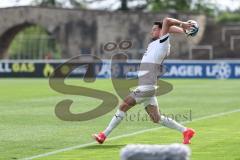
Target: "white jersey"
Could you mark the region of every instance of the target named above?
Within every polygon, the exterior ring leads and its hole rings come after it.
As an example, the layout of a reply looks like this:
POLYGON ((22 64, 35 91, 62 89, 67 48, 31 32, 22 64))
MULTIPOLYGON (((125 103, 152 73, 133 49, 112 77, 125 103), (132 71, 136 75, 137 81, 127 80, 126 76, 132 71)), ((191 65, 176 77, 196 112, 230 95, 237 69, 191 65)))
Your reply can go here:
POLYGON ((161 37, 161 38, 154 41, 149 44, 146 51, 143 56, 141 63, 150 63, 161 64, 165 58, 169 55, 170 51, 169 34, 167 34, 161 37))
POLYGON ((167 34, 161 37, 161 38, 154 41, 149 44, 145 53, 141 61, 140 68, 138 75, 139 79, 139 85, 143 86, 146 85, 155 85, 156 82, 159 74, 161 74, 161 65, 164 59, 169 55, 170 51, 169 34, 167 34))
POLYGON ((154 41, 149 44, 147 49, 144 55, 143 56, 140 66, 140 70, 138 74, 139 82, 138 87, 129 95, 132 97, 136 100, 136 103, 144 103, 144 106, 148 106, 150 104, 155 106, 158 107, 158 104, 156 96, 155 97, 156 85, 155 87, 158 77, 158 75, 161 74, 161 65, 165 58, 169 55, 170 51, 169 34, 167 34, 161 37, 161 38, 154 41))

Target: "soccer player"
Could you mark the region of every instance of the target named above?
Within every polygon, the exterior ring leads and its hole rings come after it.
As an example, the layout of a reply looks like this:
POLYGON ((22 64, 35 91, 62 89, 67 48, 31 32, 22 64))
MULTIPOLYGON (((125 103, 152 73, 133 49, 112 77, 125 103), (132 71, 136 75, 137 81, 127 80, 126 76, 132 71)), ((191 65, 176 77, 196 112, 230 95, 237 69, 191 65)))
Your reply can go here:
POLYGON ((93 136, 98 143, 102 144, 116 126, 117 127, 123 119, 127 111, 132 107, 139 103, 143 103, 146 111, 154 123, 157 123, 169 128, 177 130, 183 134, 183 144, 190 144, 190 139, 194 136, 195 132, 193 129, 185 127, 174 120, 168 117, 160 115, 158 104, 156 96, 154 95, 156 88, 157 78, 158 80, 159 67, 163 62, 165 58, 169 55, 170 49, 169 37, 169 33, 187 33, 186 30, 190 30, 194 25, 190 22, 184 22, 176 19, 170 18, 164 18, 162 22, 154 22, 151 32, 151 36, 152 40, 149 44, 147 49, 141 61, 139 74, 138 72, 139 82, 138 87, 124 99, 124 101, 120 104, 119 108, 113 117, 106 129, 98 134, 94 134, 93 136))

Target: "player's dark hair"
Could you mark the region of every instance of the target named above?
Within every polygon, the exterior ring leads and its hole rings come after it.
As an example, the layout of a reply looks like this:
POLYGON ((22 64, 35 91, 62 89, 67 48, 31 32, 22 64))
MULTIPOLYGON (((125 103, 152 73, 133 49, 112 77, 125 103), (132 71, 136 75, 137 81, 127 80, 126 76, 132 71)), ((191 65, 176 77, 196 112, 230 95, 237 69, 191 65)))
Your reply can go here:
POLYGON ((162 22, 158 21, 156 21, 152 24, 157 25, 158 25, 159 28, 162 28, 162 22))

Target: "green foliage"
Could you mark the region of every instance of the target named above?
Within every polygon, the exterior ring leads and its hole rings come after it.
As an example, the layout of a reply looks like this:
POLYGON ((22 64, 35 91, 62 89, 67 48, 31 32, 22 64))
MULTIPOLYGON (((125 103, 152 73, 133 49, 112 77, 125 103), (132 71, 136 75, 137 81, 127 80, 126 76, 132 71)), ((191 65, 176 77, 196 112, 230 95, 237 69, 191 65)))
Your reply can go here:
POLYGON ((177 0, 179 1, 173 0, 155 0, 150 3, 150 7, 152 11, 164 11, 168 10, 183 11, 188 11, 190 8, 191 0, 177 0))
MULTIPOLYGON (((54 0, 34 0, 35 4, 39 6, 46 7, 58 7, 63 8, 66 6, 64 6, 66 3, 66 1, 58 2, 60 1, 54 0)), ((68 0, 68 1, 72 8, 85 8, 84 2, 80 2, 77 0, 68 0)))
POLYGON ((212 16, 214 15, 216 8, 214 4, 210 4, 210 3, 199 0, 194 0, 196 1, 190 0, 154 0, 149 2, 150 10, 153 11, 181 11, 188 12, 188 11, 197 13, 201 13, 212 16))
POLYGON ((18 33, 15 37, 10 46, 8 52, 10 60, 11 59, 43 59, 47 57, 56 58, 61 58, 61 55, 60 48, 56 43, 54 39, 50 37, 44 29, 40 27, 36 26, 32 26, 18 33))
POLYGON ((238 13, 224 12, 220 14, 217 18, 217 22, 223 23, 226 22, 240 22, 240 14, 238 13))
POLYGON ((44 7, 61 7, 61 3, 58 3, 57 0, 35 0, 34 2, 38 5, 44 7))
POLYGON ((121 6, 120 10, 121 10, 125 11, 129 9, 127 5, 127 0, 121 0, 121 6))
POLYGON ((199 0, 195 3, 195 4, 191 10, 192 11, 198 13, 204 14, 210 16, 215 16, 215 15, 218 10, 216 5, 211 3, 206 2, 199 0))

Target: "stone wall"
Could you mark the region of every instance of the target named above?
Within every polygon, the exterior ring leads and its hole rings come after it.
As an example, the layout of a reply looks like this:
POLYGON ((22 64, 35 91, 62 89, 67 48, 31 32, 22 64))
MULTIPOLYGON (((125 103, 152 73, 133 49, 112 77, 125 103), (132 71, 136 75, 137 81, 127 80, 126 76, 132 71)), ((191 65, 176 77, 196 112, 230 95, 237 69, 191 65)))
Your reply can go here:
MULTIPOLYGON (((98 56, 106 58, 110 58, 113 53, 102 50, 102 46, 108 42, 114 42, 118 43, 123 40, 129 40, 133 43, 132 48, 127 51, 132 58, 140 58, 148 43, 149 39, 149 32, 152 26, 152 21, 161 20, 166 16, 178 18, 182 20, 194 19, 199 22, 201 29, 197 37, 191 38, 186 38, 184 35, 180 36, 172 36, 175 38, 171 38, 172 44, 172 57, 178 57, 183 53, 187 53, 189 49, 189 45, 197 45, 202 41, 205 30, 206 21, 206 17, 202 15, 186 14, 149 13, 135 12, 113 12, 99 11, 77 10, 49 8, 27 7, 18 7, 12 8, 0 9, 0 58, 8 58, 7 50, 14 36, 20 31, 32 25, 37 25, 46 29, 50 36, 56 39, 56 42, 60 44, 63 58, 69 58, 77 55, 82 54, 82 49, 86 48, 90 48, 92 53, 98 56)), ((118 50, 112 52, 122 52, 124 51, 119 50, 118 50)))

